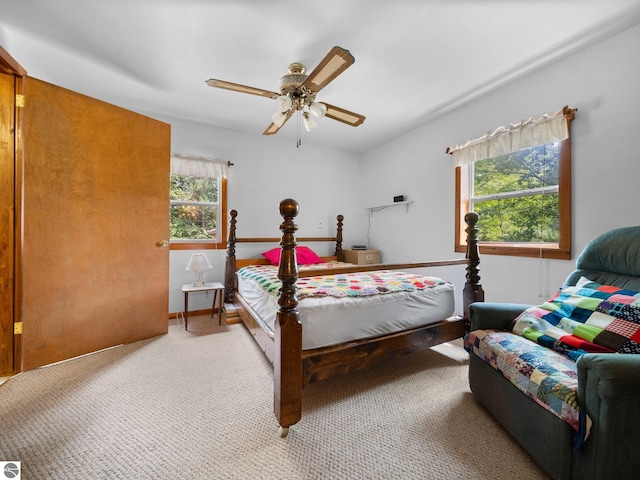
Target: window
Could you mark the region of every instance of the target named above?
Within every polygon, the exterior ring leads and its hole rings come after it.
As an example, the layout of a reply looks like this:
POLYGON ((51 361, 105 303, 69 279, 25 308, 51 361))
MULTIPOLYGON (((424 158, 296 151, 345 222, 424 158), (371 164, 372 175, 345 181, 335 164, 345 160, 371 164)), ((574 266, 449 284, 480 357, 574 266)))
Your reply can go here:
POLYGON ((219 178, 202 177, 202 178, 184 175, 171 174, 171 183, 170 238, 174 240, 193 239, 216 240, 218 236, 217 227, 219 215, 219 178))
POLYGON ((446 150, 456 158, 456 252, 466 252, 464 215, 471 210, 479 214, 478 231, 480 250, 483 254, 491 254, 566 259, 571 258, 571 150, 569 121, 573 119, 576 110, 566 108, 552 116, 545 116, 537 120, 530 119, 507 129, 503 127, 479 139, 470 140, 464 146, 446 150))
POLYGON ((478 235, 479 241, 492 242, 534 242, 557 243, 559 239, 558 204, 558 142, 524 149, 494 158, 480 160, 470 166, 470 190, 469 208, 482 218, 482 228, 478 235))
POLYGON ((171 159, 172 163, 170 183, 170 229, 171 249, 189 249, 218 248, 226 243, 226 193, 228 164, 200 157, 190 157, 173 155, 171 159))

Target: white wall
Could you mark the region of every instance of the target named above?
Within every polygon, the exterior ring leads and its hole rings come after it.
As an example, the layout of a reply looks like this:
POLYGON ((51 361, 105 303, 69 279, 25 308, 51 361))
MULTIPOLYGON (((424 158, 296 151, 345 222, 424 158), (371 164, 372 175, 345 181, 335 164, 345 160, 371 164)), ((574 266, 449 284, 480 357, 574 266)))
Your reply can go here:
MULTIPOLYGON (((350 245, 358 240, 356 232, 362 232, 366 217, 360 200, 362 185, 359 181, 361 155, 304 144, 298 149, 294 143, 281 141, 277 137, 253 136, 229 130, 173 119, 161 119, 172 125, 172 152, 180 154, 202 155, 232 162, 228 182, 228 208, 238 210, 237 236, 242 237, 281 237, 279 226, 282 221, 278 208, 281 200, 291 197, 300 203, 300 212, 296 220, 299 236, 334 236, 337 214, 345 215, 344 245, 350 245)), ((170 252, 169 313, 182 311, 184 307, 181 286, 194 281, 194 273, 184 270, 193 251, 175 250, 170 252)), ((206 281, 224 281, 224 266, 226 254, 225 250, 204 250, 214 268, 203 275, 206 281)), ((239 244, 237 250, 238 257, 256 256, 275 245, 255 244, 239 244)), ((211 297, 202 293, 189 295, 190 310, 211 308, 211 297)), ((332 255, 334 243, 323 243, 310 245, 321 255, 332 255)))
POLYGON ((480 272, 487 300, 540 303, 540 297, 547 297, 558 288, 575 265, 575 258, 593 237, 612 228, 640 224, 639 194, 640 160, 635 142, 640 131, 640 70, 637 60, 640 41, 640 25, 529 75, 411 132, 365 155, 362 172, 367 188, 364 194, 365 202, 372 204, 385 203, 395 195, 406 194, 414 202, 406 214, 396 208, 373 214, 370 234, 373 245, 383 251, 385 261, 453 257, 454 217, 454 171, 445 149, 500 126, 547 112, 552 113, 566 105, 579 109, 572 124, 573 182, 573 260, 545 260, 486 255, 481 258, 480 272))

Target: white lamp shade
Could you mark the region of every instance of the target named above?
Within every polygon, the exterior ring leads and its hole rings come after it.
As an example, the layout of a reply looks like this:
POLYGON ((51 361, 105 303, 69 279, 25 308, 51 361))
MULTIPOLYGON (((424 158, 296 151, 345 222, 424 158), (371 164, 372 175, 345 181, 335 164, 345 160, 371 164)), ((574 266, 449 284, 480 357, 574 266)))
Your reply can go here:
POLYGON ((327 108, 325 104, 317 102, 311 102, 310 106, 309 104, 309 109, 312 114, 317 117, 322 117, 326 114, 327 108))
POLYGON ((316 128, 317 124, 307 113, 303 117, 303 123, 305 128, 307 132, 309 132, 316 128))
POLYGON ((278 112, 283 112, 283 113, 287 111, 291 108, 292 104, 292 101, 290 97, 282 95, 283 96, 278 96, 276 99, 276 107, 278 112))
POLYGON ((282 112, 275 112, 272 117, 272 121, 277 127, 281 127, 286 119, 287 118, 287 114, 282 112))
POLYGON ((212 266, 208 259, 204 253, 194 253, 191 257, 185 270, 192 271, 200 271, 207 270, 212 268, 212 266))

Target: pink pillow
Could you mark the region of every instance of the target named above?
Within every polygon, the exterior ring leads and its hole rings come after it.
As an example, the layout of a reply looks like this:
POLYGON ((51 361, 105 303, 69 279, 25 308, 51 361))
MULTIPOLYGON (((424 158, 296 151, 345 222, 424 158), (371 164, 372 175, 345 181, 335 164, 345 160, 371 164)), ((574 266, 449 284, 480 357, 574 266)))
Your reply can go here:
POLYGON ((263 252, 262 255, 263 256, 273 265, 279 265, 281 250, 281 248, 274 248, 266 252, 263 252))
POLYGON ((296 249, 297 263, 300 265, 304 265, 320 263, 325 263, 314 251, 309 248, 305 246, 297 246, 296 249))
MULTIPOLYGON (((311 249, 305 246, 296 246, 296 256, 298 265, 303 265, 319 263, 324 263, 324 261, 311 249)), ((281 249, 279 246, 261 254, 272 264, 276 266, 279 265, 280 259, 281 249)))

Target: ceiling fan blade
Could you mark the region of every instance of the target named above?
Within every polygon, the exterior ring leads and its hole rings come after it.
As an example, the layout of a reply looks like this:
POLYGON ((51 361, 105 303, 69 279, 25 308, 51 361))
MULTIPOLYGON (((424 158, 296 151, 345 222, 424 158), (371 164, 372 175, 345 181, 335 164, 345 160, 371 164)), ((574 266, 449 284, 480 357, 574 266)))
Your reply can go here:
POLYGON ((242 93, 246 93, 265 97, 273 99, 279 96, 281 94, 257 88, 234 83, 221 80, 214 79, 210 79, 206 81, 207 86, 225 89, 235 91, 242 93))
POLYGON ((355 127, 361 124, 365 121, 366 117, 362 115, 328 104, 325 102, 321 102, 326 105, 327 109, 325 116, 330 118, 344 123, 355 127))
POLYGON ((335 46, 329 52, 313 71, 309 74, 302 86, 313 92, 317 93, 356 61, 348 50, 335 46))
POLYGON ((291 117, 292 113, 290 110, 286 115, 286 117, 283 121, 281 125, 279 126, 272 122, 263 133, 263 135, 273 135, 277 133, 288 120, 291 117))

